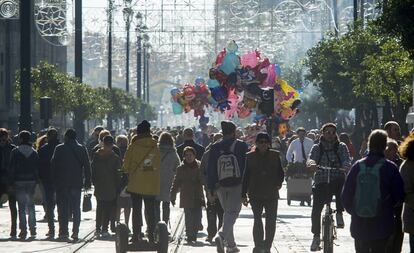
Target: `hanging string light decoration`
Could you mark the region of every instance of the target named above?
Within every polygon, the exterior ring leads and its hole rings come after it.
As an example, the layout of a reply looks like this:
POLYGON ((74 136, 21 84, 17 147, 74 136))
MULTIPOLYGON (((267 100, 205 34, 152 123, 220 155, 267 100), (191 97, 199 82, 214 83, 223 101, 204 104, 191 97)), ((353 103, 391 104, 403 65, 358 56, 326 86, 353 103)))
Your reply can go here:
POLYGON ((18 19, 19 17, 19 1, 17 0, 0 0, 0 19, 18 19))
POLYGON ((66 46, 69 42, 69 34, 67 12, 67 4, 66 0, 57 1, 55 0, 36 0, 34 7, 34 14, 35 24, 40 35, 48 42, 54 45, 59 46, 66 46))

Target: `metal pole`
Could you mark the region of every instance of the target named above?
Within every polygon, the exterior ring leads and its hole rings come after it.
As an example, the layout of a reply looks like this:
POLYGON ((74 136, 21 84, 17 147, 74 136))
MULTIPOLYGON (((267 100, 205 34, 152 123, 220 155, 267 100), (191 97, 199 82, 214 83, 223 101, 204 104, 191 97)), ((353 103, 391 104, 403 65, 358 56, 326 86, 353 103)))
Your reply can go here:
POLYGON ((338 35, 339 28, 338 19, 338 13, 337 0, 332 0, 333 15, 334 21, 334 33, 337 38, 338 35))
POLYGON ((77 77, 80 83, 81 82, 83 81, 83 73, 82 68, 83 70, 82 55, 82 0, 75 0, 75 77, 77 77))
MULTIPOLYGON (((126 24, 127 36, 126 41, 126 86, 125 88, 127 93, 129 93, 129 56, 130 44, 129 46, 130 40, 130 18, 129 15, 126 24)), ((124 128, 130 128, 129 115, 126 115, 125 122, 124 128)))
POLYGON ((21 27, 20 36, 20 70, 21 74, 20 87, 20 110, 19 127, 19 131, 25 130, 30 131, 32 127, 31 108, 31 84, 30 80, 31 62, 31 30, 33 15, 32 17, 33 4, 33 0, 20 1, 20 29, 21 27))
POLYGON ((150 54, 147 49, 146 62, 146 88, 147 92, 146 90, 147 95, 146 98, 147 104, 149 104, 150 91, 149 78, 149 62, 150 54))
POLYGON ((146 85, 147 85, 146 82, 147 78, 146 77, 146 67, 147 69, 146 62, 146 45, 144 45, 143 48, 142 58, 143 62, 143 101, 147 102, 147 97, 146 90, 147 92, 146 85))
MULTIPOLYGON (((108 0, 108 84, 108 88, 111 92, 112 86, 112 16, 113 4, 113 0, 108 0)), ((113 127, 112 122, 112 117, 111 113, 108 113, 107 118, 107 126, 108 130, 112 130, 113 127)), ((111 103, 112 101, 112 91, 111 93, 111 103)))
POLYGON ((355 26, 356 21, 357 23, 358 15, 358 0, 353 0, 353 16, 354 26, 355 26))
POLYGON ((141 88, 142 82, 141 84, 142 79, 141 70, 142 72, 141 55, 141 49, 142 51, 141 42, 141 38, 139 29, 137 29, 137 68, 137 98, 141 99, 142 97, 141 93, 142 93, 141 88))

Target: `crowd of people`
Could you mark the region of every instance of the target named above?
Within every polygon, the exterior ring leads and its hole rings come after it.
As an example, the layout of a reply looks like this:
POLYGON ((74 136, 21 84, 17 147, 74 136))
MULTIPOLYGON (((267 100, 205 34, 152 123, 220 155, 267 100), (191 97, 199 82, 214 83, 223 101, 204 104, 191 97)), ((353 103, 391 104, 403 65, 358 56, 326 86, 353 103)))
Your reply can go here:
POLYGON ((298 129, 285 135, 273 136, 265 132, 255 134, 254 143, 244 141, 243 131, 231 121, 221 121, 221 130, 211 126, 195 132, 193 128, 178 129, 172 128, 161 129, 153 128, 146 119, 125 135, 116 135, 100 126, 95 127, 85 145, 78 143, 75 130, 69 128, 64 134, 64 139, 60 143, 58 131, 53 127, 41 132, 35 139, 29 131, 21 131, 15 139, 7 129, 0 128, 0 196, 7 193, 11 217, 10 237, 24 239, 28 236, 37 237, 34 197, 36 185, 40 182, 43 199, 43 206, 48 226, 47 238, 61 240, 69 240, 68 222, 73 221, 71 238, 78 241, 81 218, 81 192, 93 189, 96 200, 96 236, 105 238, 114 233, 123 208, 124 220, 128 227, 132 216, 132 244, 143 240, 154 241, 156 223, 161 220, 168 224, 170 219, 170 205, 174 206, 179 192, 179 207, 184 209, 187 242, 192 245, 197 239, 198 231, 203 230, 201 209, 205 207, 208 224, 206 241, 215 244, 219 253, 230 253, 239 252, 234 234, 234 225, 239 215, 242 205, 251 206, 254 218, 253 230, 254 252, 270 252, 275 234, 279 192, 286 175, 292 174, 292 168, 305 170, 313 180, 313 200, 311 220, 313 238, 310 251, 320 251, 321 237, 321 215, 324 205, 335 196, 337 228, 344 228, 343 211, 351 215, 350 231, 355 241, 355 252, 401 252, 404 232, 409 234, 411 250, 414 250, 414 141, 414 132, 402 139, 398 122, 391 121, 384 125, 384 130, 373 130, 358 152, 347 133, 338 134, 336 125, 332 123, 324 124, 320 130, 298 129), (55 230, 55 207, 57 207, 59 230, 55 230), (19 234, 17 234, 17 216, 19 220, 19 234), (264 214, 266 225, 261 221, 264 214))

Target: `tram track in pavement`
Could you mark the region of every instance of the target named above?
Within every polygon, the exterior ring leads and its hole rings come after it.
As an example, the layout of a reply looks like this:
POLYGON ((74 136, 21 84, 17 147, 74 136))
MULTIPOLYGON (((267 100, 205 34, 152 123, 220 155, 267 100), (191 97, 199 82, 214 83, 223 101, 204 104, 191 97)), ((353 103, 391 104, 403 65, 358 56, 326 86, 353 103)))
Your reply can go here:
POLYGON ((171 240, 169 244, 169 253, 177 253, 181 252, 183 245, 185 226, 185 219, 184 212, 181 212, 180 217, 175 228, 171 238, 171 240))
MULTIPOLYGON (((181 251, 183 244, 185 228, 185 225, 184 212, 180 212, 180 217, 177 223, 176 224, 175 228, 173 228, 173 233, 171 234, 171 238, 169 242, 169 253, 178 253, 181 251)), ((95 233, 96 229, 93 229, 84 236, 80 241, 76 247, 72 248, 70 252, 75 253, 79 252, 86 247, 96 239, 95 233)))

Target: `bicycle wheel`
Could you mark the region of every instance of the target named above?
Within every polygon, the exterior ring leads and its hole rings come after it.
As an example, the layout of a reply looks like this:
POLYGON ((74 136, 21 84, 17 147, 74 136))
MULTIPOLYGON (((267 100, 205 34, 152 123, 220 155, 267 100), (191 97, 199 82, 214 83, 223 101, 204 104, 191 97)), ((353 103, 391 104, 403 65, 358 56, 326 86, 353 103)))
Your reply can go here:
POLYGON ((327 216, 324 215, 323 220, 323 252, 326 253, 333 253, 333 220, 331 215, 327 216))

